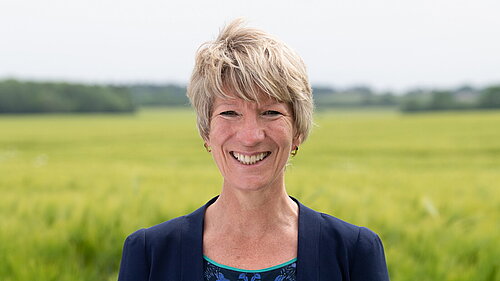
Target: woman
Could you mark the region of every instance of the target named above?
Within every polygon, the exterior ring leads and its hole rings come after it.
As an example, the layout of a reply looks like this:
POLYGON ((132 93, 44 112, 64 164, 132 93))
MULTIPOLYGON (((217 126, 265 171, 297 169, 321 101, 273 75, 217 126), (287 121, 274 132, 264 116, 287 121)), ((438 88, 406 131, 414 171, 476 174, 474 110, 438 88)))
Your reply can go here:
POLYGON ((244 27, 240 20, 235 20, 223 29, 216 40, 205 44, 198 50, 195 67, 188 88, 188 96, 197 113, 197 123, 207 151, 211 153, 224 179, 221 194, 195 212, 134 233, 125 242, 119 277, 119 281, 166 280, 202 281, 229 280, 295 280, 304 281, 327 280, 388 280, 383 248, 378 236, 366 228, 357 227, 325 214, 313 211, 287 195, 284 178, 285 168, 290 155, 295 155, 301 143, 307 138, 312 122, 313 103, 311 90, 303 61, 284 44, 262 31, 244 27))

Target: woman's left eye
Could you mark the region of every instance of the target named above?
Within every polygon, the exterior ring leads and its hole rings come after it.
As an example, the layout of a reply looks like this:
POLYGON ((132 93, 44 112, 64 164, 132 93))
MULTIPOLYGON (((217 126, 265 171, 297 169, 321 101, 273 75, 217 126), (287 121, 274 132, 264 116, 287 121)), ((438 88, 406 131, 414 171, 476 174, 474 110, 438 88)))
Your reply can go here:
POLYGON ((271 116, 282 115, 282 113, 278 111, 270 110, 263 112, 263 115, 271 116))
POLYGON ((220 115, 225 116, 231 116, 231 117, 239 115, 234 111, 230 110, 228 111, 224 111, 220 113, 220 115))

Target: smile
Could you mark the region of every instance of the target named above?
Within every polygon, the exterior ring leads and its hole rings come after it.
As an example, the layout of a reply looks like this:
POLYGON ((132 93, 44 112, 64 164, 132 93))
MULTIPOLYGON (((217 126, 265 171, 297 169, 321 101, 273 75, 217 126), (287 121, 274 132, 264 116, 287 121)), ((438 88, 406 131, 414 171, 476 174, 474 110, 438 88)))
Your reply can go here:
POLYGON ((246 155, 236 152, 233 151, 229 153, 233 156, 234 160, 235 159, 239 162, 246 165, 251 165, 261 161, 271 154, 271 152, 264 152, 252 155, 246 155))

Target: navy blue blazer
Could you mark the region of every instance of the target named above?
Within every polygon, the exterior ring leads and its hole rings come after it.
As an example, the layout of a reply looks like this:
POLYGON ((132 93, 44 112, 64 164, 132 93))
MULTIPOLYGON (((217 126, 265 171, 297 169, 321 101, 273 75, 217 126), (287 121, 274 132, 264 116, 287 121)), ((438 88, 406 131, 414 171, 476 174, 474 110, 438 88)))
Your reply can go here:
MULTIPOLYGON (((299 204, 298 251, 296 272, 298 281, 385 281, 389 280, 382 243, 378 236, 373 232, 366 228, 353 225, 331 216, 311 210, 294 199, 299 204)), ((124 245, 118 281, 203 281, 203 251, 202 246, 203 224, 205 209, 217 199, 217 196, 199 209, 188 215, 176 218, 146 229, 141 229, 128 236, 124 245)))

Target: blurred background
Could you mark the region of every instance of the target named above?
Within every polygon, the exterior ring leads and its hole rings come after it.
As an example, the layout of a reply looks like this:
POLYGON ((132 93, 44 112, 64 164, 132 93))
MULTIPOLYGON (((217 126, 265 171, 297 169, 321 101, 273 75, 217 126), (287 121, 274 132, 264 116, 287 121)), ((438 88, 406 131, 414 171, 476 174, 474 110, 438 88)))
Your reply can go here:
POLYGON ((402 1, 390 0, 354 1, 217 1, 121 1, 3 0, 0 4, 0 280, 116 280, 123 241, 132 232, 193 211, 219 192, 222 180, 196 131, 195 116, 184 93, 194 62, 194 54, 201 43, 214 39, 224 24, 237 17, 246 17, 249 26, 260 28, 283 40, 304 58, 314 91, 316 127, 287 172, 287 190, 309 207, 376 231, 384 242, 391 280, 500 280, 500 35, 500 2, 491 0, 461 1, 402 1))

